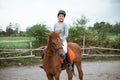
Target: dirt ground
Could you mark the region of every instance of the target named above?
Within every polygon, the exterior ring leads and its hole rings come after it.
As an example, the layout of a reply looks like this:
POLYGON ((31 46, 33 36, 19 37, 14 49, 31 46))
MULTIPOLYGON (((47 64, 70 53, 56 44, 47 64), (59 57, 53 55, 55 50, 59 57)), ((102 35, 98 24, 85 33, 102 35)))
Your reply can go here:
MULTIPOLYGON (((98 61, 96 62, 82 62, 82 66, 84 75, 84 80, 120 80, 120 61, 98 61)), ((39 65, 36 65, 32 66, 25 66, 19 67, 13 66, 15 67, 9 67, 0 69, 0 80, 47 80, 46 74, 45 74, 44 70, 39 68, 39 65)), ((66 71, 62 71, 61 76, 60 75, 61 80, 67 80, 67 76, 66 71)), ((73 77, 73 80, 79 80, 78 78, 77 71, 75 68, 76 76, 73 77)))

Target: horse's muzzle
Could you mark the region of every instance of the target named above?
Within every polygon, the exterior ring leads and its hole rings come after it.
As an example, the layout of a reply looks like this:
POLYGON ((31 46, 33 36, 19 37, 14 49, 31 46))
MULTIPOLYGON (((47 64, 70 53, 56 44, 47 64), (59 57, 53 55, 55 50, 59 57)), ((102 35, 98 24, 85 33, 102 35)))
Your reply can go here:
POLYGON ((65 55, 61 54, 60 53, 59 57, 64 60, 65 59, 65 55))
POLYGON ((65 58, 65 54, 61 52, 57 52, 57 55, 59 58, 64 60, 65 58))

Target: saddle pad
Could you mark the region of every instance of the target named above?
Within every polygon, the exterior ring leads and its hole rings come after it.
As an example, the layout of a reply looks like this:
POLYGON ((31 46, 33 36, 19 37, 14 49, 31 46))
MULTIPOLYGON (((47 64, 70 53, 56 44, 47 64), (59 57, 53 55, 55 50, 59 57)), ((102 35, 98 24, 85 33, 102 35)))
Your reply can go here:
MULTIPOLYGON (((70 49, 68 49, 68 53, 70 58, 70 60, 72 63, 75 58, 75 55, 73 51, 70 49)), ((61 64, 64 64, 64 60, 60 60, 61 64)))
POLYGON ((69 56, 72 63, 75 58, 75 55, 73 51, 71 49, 67 49, 69 50, 68 54, 69 52, 69 56))

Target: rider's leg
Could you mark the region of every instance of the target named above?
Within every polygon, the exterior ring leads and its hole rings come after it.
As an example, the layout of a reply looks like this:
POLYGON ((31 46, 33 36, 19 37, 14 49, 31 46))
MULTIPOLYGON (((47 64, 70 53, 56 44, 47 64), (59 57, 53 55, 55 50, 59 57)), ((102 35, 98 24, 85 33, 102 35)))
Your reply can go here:
POLYGON ((63 41, 63 49, 65 53, 66 56, 64 62, 65 60, 65 64, 68 66, 69 70, 70 70, 74 69, 72 68, 72 64, 70 60, 69 53, 68 55, 67 43, 66 41, 63 41))
POLYGON ((67 65, 69 70, 73 70, 72 64, 70 60, 69 54, 67 52, 65 60, 65 64, 67 65))

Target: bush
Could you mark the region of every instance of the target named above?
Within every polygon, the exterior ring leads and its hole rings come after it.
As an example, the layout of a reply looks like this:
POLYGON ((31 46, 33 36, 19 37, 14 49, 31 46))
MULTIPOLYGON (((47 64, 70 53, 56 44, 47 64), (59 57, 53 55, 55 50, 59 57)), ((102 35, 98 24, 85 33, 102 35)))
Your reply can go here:
POLYGON ((120 49, 120 37, 119 35, 116 39, 115 37, 115 40, 111 42, 111 46, 114 48, 116 48, 120 49))
POLYGON ((69 41, 77 43, 80 45, 82 45, 83 35, 84 28, 80 27, 70 27, 69 32, 68 41, 71 42, 69 41))
POLYGON ((41 24, 37 24, 27 29, 26 33, 30 36, 31 36, 35 37, 36 41, 34 42, 34 46, 38 47, 44 45, 48 44, 47 43, 47 39, 46 32, 50 32, 49 31, 46 26, 47 25, 41 24))

